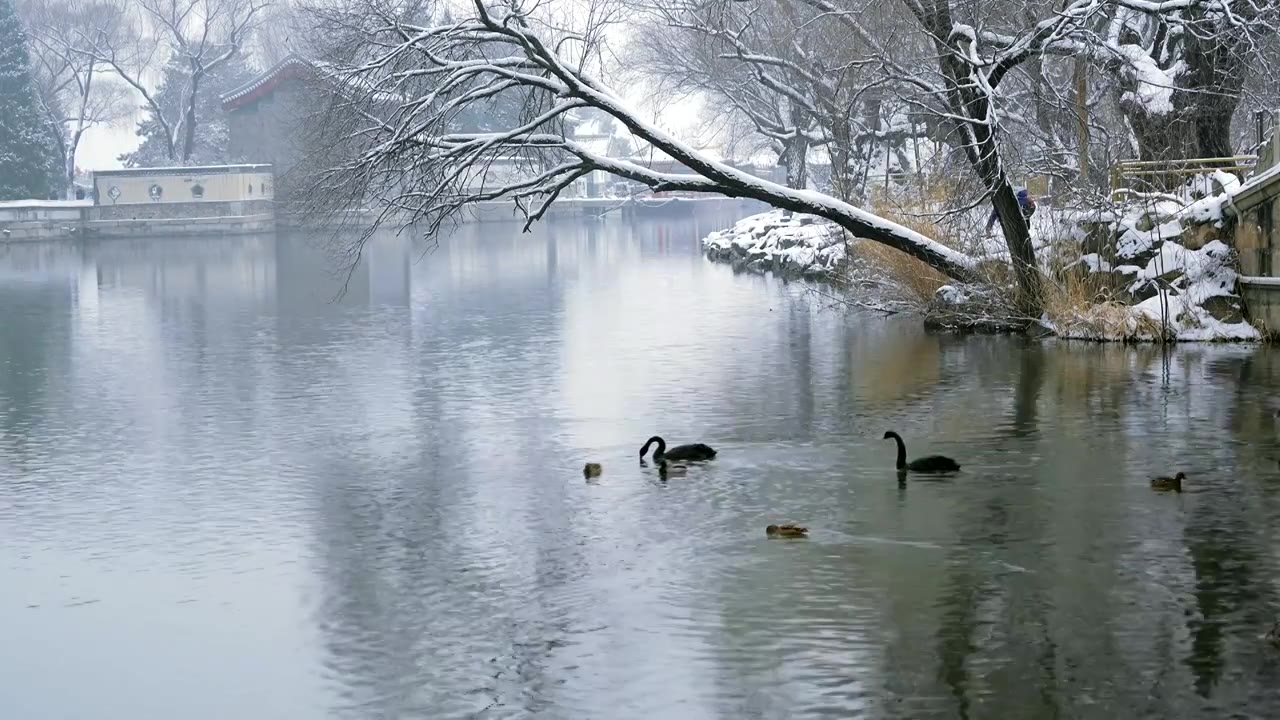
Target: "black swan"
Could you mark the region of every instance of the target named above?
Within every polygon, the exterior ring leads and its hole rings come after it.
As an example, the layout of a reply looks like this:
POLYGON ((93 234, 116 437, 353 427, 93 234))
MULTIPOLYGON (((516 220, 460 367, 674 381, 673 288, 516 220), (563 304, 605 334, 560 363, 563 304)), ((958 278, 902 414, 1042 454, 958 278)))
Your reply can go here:
POLYGON ((896 468, 900 471, 910 471, 922 473, 943 473, 956 472, 960 470, 960 465, 954 460, 948 457, 938 455, 922 457, 907 463, 906 458, 906 452, 905 445, 902 439, 896 432, 888 431, 884 435, 884 439, 894 439, 897 444, 897 453, 896 468))
POLYGON ((1182 482, 1186 477, 1184 472, 1179 472, 1172 478, 1164 476, 1159 476, 1151 480, 1151 487, 1156 490, 1163 491, 1167 491, 1171 490, 1178 493, 1182 493, 1182 482))
POLYGON ((649 449, 655 442, 658 446, 653 455, 654 462, 661 462, 664 458, 671 461, 697 461, 710 460, 716 457, 716 451, 707 445, 699 443, 680 445, 667 450, 666 444, 663 438, 655 435, 647 440, 639 452, 640 459, 643 460, 649 449))

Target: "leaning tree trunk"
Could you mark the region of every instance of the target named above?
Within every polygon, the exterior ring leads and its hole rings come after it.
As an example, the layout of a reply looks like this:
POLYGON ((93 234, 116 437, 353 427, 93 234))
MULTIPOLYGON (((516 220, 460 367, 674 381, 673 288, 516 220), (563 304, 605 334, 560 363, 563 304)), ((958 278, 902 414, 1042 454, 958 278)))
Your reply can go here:
POLYGON ((939 54, 938 62, 947 86, 946 94, 951 114, 970 120, 957 123, 967 158, 992 198, 993 206, 998 215, 1018 286, 1018 306, 1027 318, 1039 318, 1043 309, 1041 280, 1028 226, 1003 163, 999 137, 988 88, 999 82, 999 78, 988 78, 980 81, 976 74, 983 72, 962 59, 961 55, 970 51, 968 44, 976 40, 971 36, 951 36, 953 25, 946 0, 936 0, 926 9, 918 12, 918 18, 934 35, 939 54), (947 42, 957 42, 957 47, 950 46, 947 42))

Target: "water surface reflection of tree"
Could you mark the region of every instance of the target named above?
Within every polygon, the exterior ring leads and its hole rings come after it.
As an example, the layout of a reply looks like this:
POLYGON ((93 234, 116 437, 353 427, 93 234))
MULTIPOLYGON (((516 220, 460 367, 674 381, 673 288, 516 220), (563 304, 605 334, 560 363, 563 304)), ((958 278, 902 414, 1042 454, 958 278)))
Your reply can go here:
POLYGON ((0 306, 3 310, 3 320, 0 324, 0 453, 19 463, 36 447, 46 443, 41 427, 48 409, 47 395, 65 382, 68 370, 73 292, 69 282, 0 282, 0 306))

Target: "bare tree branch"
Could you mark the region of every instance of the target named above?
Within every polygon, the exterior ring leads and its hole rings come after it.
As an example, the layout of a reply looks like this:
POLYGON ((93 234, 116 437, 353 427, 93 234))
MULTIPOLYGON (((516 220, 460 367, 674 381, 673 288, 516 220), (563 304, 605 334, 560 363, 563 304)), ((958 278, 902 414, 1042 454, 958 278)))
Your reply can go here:
POLYGON ((93 127, 112 123, 127 116, 128 93, 91 51, 94 43, 103 38, 121 38, 125 29, 114 9, 96 0, 28 0, 22 7, 24 19, 29 28, 30 48, 45 117, 58 141, 63 163, 64 194, 68 198, 74 198, 77 151, 86 131, 93 127))
POLYGON ((210 73, 243 51, 269 4, 268 0, 102 0, 108 3, 127 31, 118 36, 91 37, 87 50, 97 61, 105 64, 141 95, 162 130, 169 158, 177 163, 187 163, 194 151, 197 124, 197 103, 202 83, 210 73), (178 111, 172 114, 149 87, 147 76, 158 71, 162 63, 177 60, 183 68, 184 79, 178 111))
POLYGON ((585 173, 602 171, 660 191, 701 192, 761 200, 779 207, 826 217, 854 234, 904 251, 955 277, 970 278, 974 261, 907 228, 878 217, 830 195, 778 185, 709 158, 643 118, 589 73, 590 64, 557 53, 559 39, 533 11, 517 2, 489 4, 476 0, 465 19, 425 24, 405 21, 384 8, 367 4, 349 9, 343 21, 361 50, 359 59, 334 71, 348 88, 366 88, 403 99, 394 105, 364 102, 361 117, 377 117, 377 121, 343 126, 342 138, 359 138, 360 153, 324 172, 317 188, 321 192, 360 183, 365 200, 383 204, 381 220, 423 221, 429 231, 476 201, 514 198, 531 222, 542 216, 548 204, 585 173), (638 139, 688 171, 674 172, 612 156, 575 141, 569 132, 577 114, 587 109, 605 113, 638 139), (459 113, 467 104, 456 97, 518 97, 524 107, 518 119, 490 132, 458 132, 459 113))

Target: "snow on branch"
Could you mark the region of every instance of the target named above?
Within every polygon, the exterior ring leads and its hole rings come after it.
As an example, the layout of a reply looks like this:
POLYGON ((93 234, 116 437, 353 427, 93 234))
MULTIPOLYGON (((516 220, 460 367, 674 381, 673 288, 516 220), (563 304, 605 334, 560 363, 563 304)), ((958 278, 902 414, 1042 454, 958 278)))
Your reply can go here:
POLYGON ((413 22, 376 7, 353 7, 345 19, 354 49, 339 73, 349 85, 365 88, 367 101, 345 113, 340 136, 354 151, 325 168, 316 189, 350 204, 355 187, 365 200, 380 205, 379 222, 422 223, 430 234, 476 201, 512 199, 530 224, 538 220, 568 187, 591 172, 602 171, 643 185, 654 191, 688 191, 759 200, 779 208, 826 217, 854 235, 900 249, 954 278, 971 279, 975 260, 915 232, 824 193, 786 187, 756 177, 701 153, 628 108, 617 95, 588 72, 589 63, 566 55, 562 38, 517 0, 491 2, 473 0, 468 17, 413 22), (670 172, 627 158, 613 157, 595 145, 575 141, 571 130, 583 112, 607 114, 635 137, 688 171, 670 172))
POLYGON ((196 143, 197 109, 201 83, 213 72, 239 54, 260 22, 270 0, 103 0, 100 7, 126 26, 125 31, 114 33, 97 33, 82 38, 87 42, 81 52, 107 67, 139 94, 152 113, 162 132, 168 158, 182 164, 190 160, 196 143), (176 63, 186 77, 177 110, 169 112, 148 79, 164 62, 176 63))

